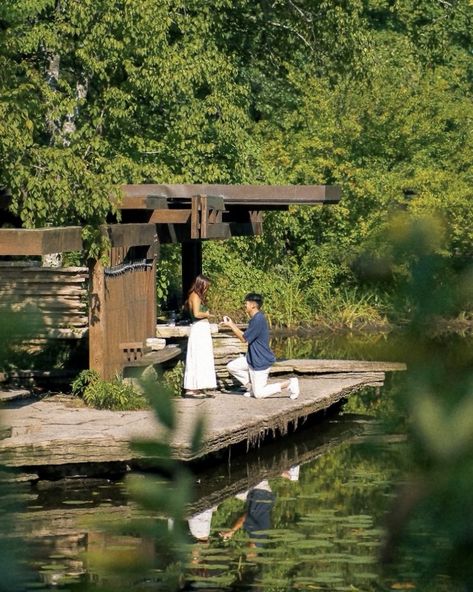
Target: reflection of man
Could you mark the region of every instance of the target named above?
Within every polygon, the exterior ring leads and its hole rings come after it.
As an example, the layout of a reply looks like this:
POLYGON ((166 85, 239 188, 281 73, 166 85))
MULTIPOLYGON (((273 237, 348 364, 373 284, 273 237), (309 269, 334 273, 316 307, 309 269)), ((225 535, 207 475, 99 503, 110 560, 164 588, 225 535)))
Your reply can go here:
POLYGON ((271 513, 274 503, 275 497, 267 480, 263 480, 253 488, 248 491, 246 496, 247 508, 246 512, 241 516, 237 520, 230 530, 221 532, 220 534, 224 540, 229 540, 242 526, 252 540, 249 543, 251 547, 261 546, 267 535, 262 532, 271 528, 271 513))

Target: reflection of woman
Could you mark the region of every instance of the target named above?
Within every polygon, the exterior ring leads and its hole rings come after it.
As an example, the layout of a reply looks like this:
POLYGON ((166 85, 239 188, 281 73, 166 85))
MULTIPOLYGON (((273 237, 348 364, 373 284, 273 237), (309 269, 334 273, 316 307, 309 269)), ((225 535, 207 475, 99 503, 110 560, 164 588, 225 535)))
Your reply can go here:
POLYGON ((216 389, 216 378, 210 327, 208 320, 210 315, 206 302, 207 293, 211 282, 206 276, 198 275, 195 279, 189 291, 185 306, 189 313, 192 323, 188 341, 184 380, 185 396, 200 398, 205 395, 198 392, 204 389, 216 389))

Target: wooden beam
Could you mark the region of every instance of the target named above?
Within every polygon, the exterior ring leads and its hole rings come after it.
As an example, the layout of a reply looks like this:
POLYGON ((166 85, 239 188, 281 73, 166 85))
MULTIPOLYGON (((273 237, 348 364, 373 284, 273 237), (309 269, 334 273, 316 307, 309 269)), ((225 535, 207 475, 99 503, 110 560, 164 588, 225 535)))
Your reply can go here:
POLYGON ((158 195, 174 199, 185 198, 190 199, 194 196, 203 194, 222 198, 226 205, 235 204, 281 205, 298 204, 337 203, 341 198, 341 192, 339 187, 335 185, 231 185, 198 184, 194 185, 165 185, 146 184, 142 185, 122 185, 122 193, 128 197, 138 197, 150 195, 158 195))
POLYGON ((105 286, 104 269, 101 261, 94 261, 90 263, 89 272, 90 283, 89 294, 89 368, 97 371, 102 378, 108 378, 106 375, 106 352, 105 335, 106 321, 105 286))
POLYGON ((191 224, 190 239, 196 239, 200 238, 200 201, 201 195, 195 195, 192 197, 191 220, 191 224))
POLYGON ((208 232, 208 226, 209 210, 208 197, 205 195, 200 195, 200 229, 199 236, 203 239, 207 238, 208 232))
POLYGON ((207 195, 207 202, 209 210, 225 211, 225 202, 223 197, 221 196, 207 195))
POLYGON ((170 209, 158 209, 154 210, 150 217, 149 222, 156 224, 185 224, 189 222, 191 218, 191 209, 184 210, 170 209))
POLYGON ((261 235, 263 231, 263 216, 261 212, 259 211, 250 211, 249 214, 250 218, 250 222, 253 228, 254 234, 257 235, 261 235))
POLYGON ((81 233, 81 227, 74 227, 69 227, 46 228, 36 229, 0 229, 0 256, 29 256, 72 251, 79 251, 83 249, 81 233))
POLYGON ((111 241, 112 247, 125 247, 125 248, 133 246, 150 245, 154 243, 156 239, 156 229, 154 224, 146 223, 138 224, 119 224, 103 227, 105 232, 107 233, 111 241))
POLYGON ((227 239, 233 236, 252 236, 261 234, 262 230, 262 225, 249 222, 226 222, 222 223, 209 224, 206 238, 211 239, 227 239))
POLYGON ((167 201, 166 197, 159 195, 152 195, 134 196, 124 195, 121 202, 118 207, 121 209, 140 209, 151 210, 160 209, 167 206, 167 201))

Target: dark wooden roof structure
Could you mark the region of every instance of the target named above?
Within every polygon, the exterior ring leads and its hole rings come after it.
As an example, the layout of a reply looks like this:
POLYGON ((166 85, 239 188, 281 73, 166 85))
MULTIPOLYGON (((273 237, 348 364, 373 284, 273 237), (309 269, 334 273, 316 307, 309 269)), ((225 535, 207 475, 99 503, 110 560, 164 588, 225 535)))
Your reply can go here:
POLYGON ((290 205, 320 205, 337 203, 340 199, 340 189, 336 186, 313 185, 309 186, 228 185, 166 185, 145 184, 141 185, 126 185, 122 187, 123 198, 120 207, 123 222, 141 221, 157 224, 160 242, 180 242, 197 239, 222 239, 238 236, 261 234, 262 230, 263 212, 269 210, 287 210, 290 205))
MULTIPOLYGON (((235 236, 248 236, 262 234, 264 212, 270 210, 286 210, 293 205, 309 206, 335 204, 340 200, 340 189, 336 186, 315 185, 305 186, 234 185, 202 184, 189 185, 143 184, 122 186, 122 197, 118 207, 120 211, 120 223, 112 215, 102 229, 110 241, 109 263, 106 267, 99 261, 92 262, 89 271, 89 364, 105 378, 111 378, 126 365, 139 365, 138 357, 144 354, 146 337, 154 337, 156 328, 156 301, 155 274, 160 243, 181 243, 183 294, 202 267, 202 240, 225 239, 235 236)), ((12 216, 6 211, 9 201, 8 196, 3 190, 0 202, 0 256, 33 256, 82 250, 81 227, 77 226, 34 229, 12 228, 12 216), (10 228, 1 228, 5 222, 10 228)))

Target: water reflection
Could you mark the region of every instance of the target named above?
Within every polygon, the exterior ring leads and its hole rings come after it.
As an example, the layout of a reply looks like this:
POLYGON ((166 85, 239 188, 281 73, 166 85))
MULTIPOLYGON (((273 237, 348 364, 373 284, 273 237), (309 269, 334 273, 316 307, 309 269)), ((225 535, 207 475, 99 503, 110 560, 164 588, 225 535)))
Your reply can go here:
MULTIPOLYGON (((194 466, 194 501, 189 505, 186 520, 190 544, 189 560, 182 585, 185 589, 214 590, 356 590, 423 589, 419 582, 425 569, 425 557, 421 549, 439 544, 434 532, 426 530, 424 525, 415 523, 418 553, 404 557, 397 572, 383 581, 377 571, 377 557, 383 536, 384 516, 397 487, 411 466, 403 439, 405 426, 394 405, 393 391, 403 388, 403 375, 392 375, 380 391, 368 388, 351 398, 341 411, 316 422, 308 422, 292 434, 249 451, 241 448, 206 466, 194 466), (377 427, 380 418, 386 423, 381 437, 377 427)), ((145 514, 129 499, 122 482, 106 480, 66 480, 55 484, 44 482, 22 492, 23 509, 17 509, 11 516, 8 532, 3 532, 7 548, 15 541, 26 541, 36 575, 25 589, 38 590, 53 586, 62 590, 100 590, 103 582, 110 582, 109 570, 92 559, 112 548, 125 566, 140 557, 139 570, 127 580, 121 574, 113 584, 114 591, 157 589, 167 574, 156 566, 156 532, 171 528, 165 516, 145 514), (150 525, 150 535, 146 537, 129 527, 124 535, 122 526, 140 520, 150 525), (97 517, 106 529, 99 530, 96 525, 97 517)), ((335 345, 308 340, 318 350, 288 351, 285 357, 325 357, 366 358, 362 353, 363 342, 354 340, 341 356, 334 349, 335 345)), ((446 577, 437 587, 429 586, 429 592, 455 590, 446 577)), ((8 504, 13 495, 4 491, 2 500, 8 504)), ((302 340, 293 347, 310 347, 302 340)))
MULTIPOLYGON (((269 571, 278 571, 288 558, 279 556, 297 541, 299 546, 297 561, 292 561, 289 569, 298 571, 311 553, 300 530, 309 528, 314 503, 319 507, 326 488, 316 481, 334 464, 341 468, 349 451, 364 439, 370 422, 367 416, 347 413, 303 426, 292 435, 263 445, 257 449, 222 460, 209 466, 195 468, 195 499, 188 509, 188 526, 192 544, 186 585, 222 589, 247 586, 249 579, 258 586, 267 580, 269 571), (242 525, 231 538, 222 534, 240 520, 242 525)), ((89 583, 91 590, 97 589, 106 572, 90 558, 98 557, 103 550, 112 548, 123 557, 123 564, 139 557, 144 558, 139 581, 159 581, 162 574, 148 567, 153 563, 153 544, 152 539, 137 536, 137 532, 118 534, 123 525, 132 520, 148 520, 167 528, 167 518, 146 515, 128 498, 121 482, 93 480, 90 485, 83 479, 76 482, 69 480, 50 484, 42 482, 29 490, 24 509, 13 516, 10 538, 26 540, 30 551, 30 561, 37 575, 29 589, 39 589, 38 584, 71 590, 80 584, 89 583), (95 523, 97 516, 105 530, 98 530, 95 523)), ((322 548, 319 538, 315 548, 322 548)))

